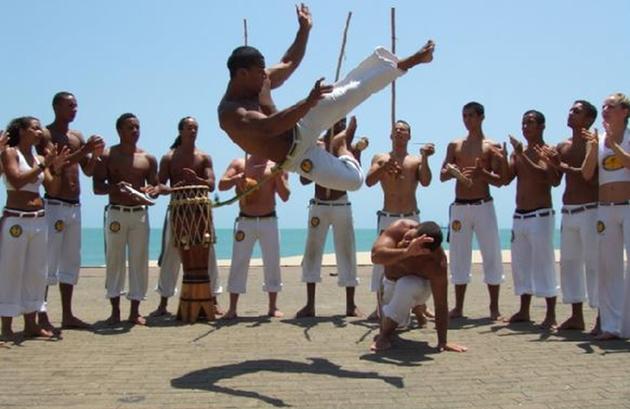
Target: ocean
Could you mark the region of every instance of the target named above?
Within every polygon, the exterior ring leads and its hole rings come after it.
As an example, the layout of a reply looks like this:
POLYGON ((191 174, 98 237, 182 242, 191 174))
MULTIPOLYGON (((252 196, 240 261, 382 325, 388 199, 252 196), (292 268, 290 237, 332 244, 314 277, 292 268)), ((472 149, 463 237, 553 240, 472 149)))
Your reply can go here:
MULTIPOLYGON (((102 228, 83 228, 82 233, 82 266, 101 266, 105 264, 104 251, 104 237, 102 228)), ((306 238, 307 229, 280 229, 280 245, 281 257, 303 255, 306 238)), ((215 248, 218 259, 231 259, 233 229, 216 229, 217 241, 215 248)), ((373 229, 355 229, 356 247, 358 252, 365 252, 370 251, 377 232, 373 229)), ((151 229, 149 245, 149 260, 157 260, 161 250, 162 229, 151 229)), ((510 249, 511 229, 500 229, 500 238, 502 250, 510 249)), ((332 230, 326 239, 325 253, 334 253, 332 230)), ((554 235, 554 247, 558 250, 560 242, 560 230, 555 230, 554 235)), ((261 258, 260 249, 257 243, 253 254, 253 258, 261 258)), ((473 248, 478 250, 478 245, 474 239, 473 248)), ((448 248, 448 243, 445 243, 445 248, 448 248)))

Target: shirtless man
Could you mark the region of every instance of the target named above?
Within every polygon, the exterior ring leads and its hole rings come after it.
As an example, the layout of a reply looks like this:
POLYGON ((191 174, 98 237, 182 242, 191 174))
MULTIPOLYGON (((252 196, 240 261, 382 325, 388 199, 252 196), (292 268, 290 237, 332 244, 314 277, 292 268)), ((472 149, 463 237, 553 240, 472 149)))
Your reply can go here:
POLYGON ((505 176, 500 173, 507 169, 507 152, 483 134, 482 123, 485 118, 483 106, 478 101, 465 104, 462 110, 463 121, 468 133, 466 137, 451 142, 447 148, 447 153, 440 172, 440 180, 443 182, 454 178, 457 172, 461 173, 455 187, 455 201, 450 205, 449 218, 450 268, 451 280, 455 287, 456 305, 450 313, 450 318, 458 318, 463 316, 465 293, 471 277, 472 238, 474 233, 477 237, 483 261, 484 281, 487 286, 490 299, 490 320, 500 320, 499 301, 500 284, 504 279, 497 220, 489 185, 500 187, 505 176))
MULTIPOLYGON (((47 245, 48 286, 59 284, 62 308, 62 320, 61 325, 63 329, 83 329, 90 326, 74 316, 72 310, 72 300, 73 290, 78 281, 81 263, 81 221, 79 169, 88 177, 92 176, 98 159, 104 150, 105 144, 100 136, 92 135, 86 142, 81 132, 69 129, 69 125, 76 117, 78 105, 75 96, 68 92, 59 92, 53 97, 52 104, 55 116, 54 121, 48 125, 41 141, 37 148, 39 153, 43 154, 57 145, 57 149, 67 146, 71 152, 68 165, 61 170, 61 190, 54 195, 47 191, 45 198, 48 227, 47 245)), ((40 325, 48 329, 53 329, 48 316, 45 305, 44 310, 37 315, 40 325)))
MULTIPOLYGON (((170 148, 170 151, 161 158, 158 175, 160 186, 160 194, 171 194, 171 187, 189 185, 203 185, 208 186, 211 193, 215 188, 215 178, 211 156, 198 149, 195 144, 199 126, 195 118, 189 116, 181 119, 178 125, 179 134, 170 148)), ((169 211, 165 218, 165 223, 162 252, 160 256, 160 273, 156 290, 161 296, 158 308, 150 316, 162 316, 168 314, 167 306, 169 298, 175 294, 181 263, 179 252, 175 245, 172 235, 169 211)), ((216 295, 222 291, 218 278, 218 269, 214 244, 209 244, 208 271, 212 287, 216 309, 219 314, 219 309, 216 303, 216 295)))
POLYGON ((560 184, 561 174, 541 159, 541 151, 549 148, 542 139, 545 126, 545 118, 543 114, 531 109, 522 116, 522 132, 528 143, 526 148, 514 136, 509 137, 514 150, 510 158, 506 184, 510 183, 513 179, 517 178, 516 197, 516 208, 513 218, 512 241, 511 249, 512 255, 512 268, 515 292, 520 298, 520 310, 509 318, 509 323, 530 321, 530 305, 532 296, 545 297, 547 308, 545 318, 540 327, 552 330, 557 325, 555 313, 556 299, 558 288, 555 271, 555 260, 552 239, 555 223, 554 211, 552 207, 551 187, 560 184))
POLYGON ((139 311, 140 302, 145 298, 148 285, 148 255, 149 221, 147 206, 153 203, 141 194, 136 194, 127 187, 155 196, 159 193, 156 158, 136 146, 140 135, 140 124, 138 118, 130 113, 124 113, 117 119, 116 128, 120 138, 120 144, 113 146, 101 156, 102 161, 97 165, 93 179, 93 188, 95 195, 109 195, 109 203, 106 207, 105 227, 106 235, 106 297, 110 299, 112 313, 106 322, 110 325, 120 323, 120 297, 124 292, 126 269, 126 254, 129 253, 129 289, 127 296, 131 304, 129 322, 139 325, 145 325, 146 321, 139 311))
MULTIPOLYGON (((586 140, 582 134, 583 130, 588 130, 597 117, 597 109, 587 101, 579 100, 574 102, 569 112, 567 124, 572 130, 572 137, 559 143, 555 151, 546 148, 541 157, 549 166, 566 175, 562 209, 560 267, 561 288, 564 302, 572 304, 572 315, 560 325, 558 329, 572 329, 583 330, 585 326, 582 305, 587 299, 591 308, 597 308, 597 271, 598 243, 597 236, 593 234, 593 228, 597 223, 598 182, 595 178, 587 182, 582 175, 582 166, 586 153, 586 140)), ((592 333, 598 332, 597 322, 592 333)))
MULTIPOLYGON (((315 317, 315 295, 317 283, 321 282, 321 267, 325 241, 329 229, 332 225, 337 267, 338 285, 346 288, 346 316, 360 316, 360 312, 355 303, 355 289, 359 282, 357 272, 355 238, 351 204, 345 191, 327 189, 315 183, 315 197, 310 200, 308 220, 309 227, 302 265, 302 282, 306 282, 307 292, 307 304, 297 312, 296 318, 315 317)), ((339 142, 346 143, 352 136, 347 138, 344 133, 356 133, 356 118, 352 117, 347 128, 345 118, 338 122, 333 128, 334 139, 328 131, 319 147, 330 152, 332 145, 339 142)), ((353 147, 353 154, 360 162, 360 149, 353 147)), ((310 179, 300 176, 300 182, 304 185, 312 183, 310 179)))
MULTIPOLYGON (((380 182, 384 198, 383 209, 377 212, 377 229, 380 235, 390 224, 400 219, 419 221, 419 212, 416 199, 416 191, 419 183, 426 188, 430 184, 432 175, 427 159, 436 152, 433 143, 424 144, 420 149, 420 156, 413 155, 408 153, 408 143, 411 137, 411 127, 406 121, 398 120, 393 127, 391 136, 392 148, 391 152, 378 154, 373 157, 366 179, 366 185, 370 187, 380 182)), ((371 281, 371 291, 377 293, 377 309, 369 318, 377 319, 380 306, 380 295, 382 291, 383 265, 374 264, 371 281)), ((419 325, 424 325, 424 319, 419 325)))
POLYGON ((411 56, 400 60, 383 48, 379 48, 344 79, 332 86, 323 84, 323 78, 317 81, 307 97, 288 108, 278 112, 270 98, 261 98, 260 94, 266 88, 277 88, 295 70, 304 52, 308 32, 311 26, 311 16, 303 4, 298 10, 300 28, 296 41, 279 65, 266 70, 264 56, 254 47, 237 47, 228 60, 230 79, 226 92, 218 108, 220 126, 236 144, 249 153, 270 159, 286 170, 296 172, 322 186, 337 190, 350 191, 359 189, 363 181, 363 171, 346 144, 339 144, 336 151, 330 153, 318 148, 316 142, 320 135, 371 95, 385 87, 415 65, 431 62, 435 44, 431 40, 419 51, 411 56))
POLYGON ((230 303, 228 311, 224 314, 223 319, 228 320, 237 318, 237 305, 240 294, 244 294, 246 290, 247 274, 253 247, 258 239, 262 253, 264 268, 264 276, 263 291, 268 292, 269 301, 268 310, 268 317, 282 317, 283 313, 277 308, 277 294, 282 288, 279 248, 279 237, 275 204, 275 197, 276 193, 285 203, 289 198, 290 192, 288 182, 288 174, 284 172, 279 172, 272 176, 275 164, 262 156, 252 155, 246 159, 235 159, 230 164, 219 183, 219 190, 224 191, 235 187, 238 194, 257 184, 261 184, 259 188, 240 200, 240 212, 235 224, 233 249, 227 289, 230 294, 230 303), (272 178, 261 183, 265 179, 272 178))
POLYGON ((447 259, 441 246, 442 236, 440 227, 435 222, 419 222, 408 220, 398 220, 384 230, 377 239, 372 249, 372 263, 385 265, 384 293, 383 298, 383 316, 381 320, 380 332, 371 348, 374 352, 391 348, 391 337, 396 329, 406 318, 411 308, 418 317, 422 315, 422 310, 419 306, 425 304, 431 294, 434 296, 435 320, 438 339, 437 348, 440 352, 444 351, 465 352, 467 348, 447 341, 447 332, 449 316, 447 290, 448 286, 447 259))

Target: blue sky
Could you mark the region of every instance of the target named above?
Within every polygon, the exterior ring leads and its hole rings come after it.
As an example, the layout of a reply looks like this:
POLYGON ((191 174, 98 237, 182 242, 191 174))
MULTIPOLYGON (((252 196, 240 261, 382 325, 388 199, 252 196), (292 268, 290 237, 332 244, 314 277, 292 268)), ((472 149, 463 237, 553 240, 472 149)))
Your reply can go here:
MULTIPOLYGON (((315 1, 309 2, 314 22, 306 55, 296 74, 273 95, 279 107, 285 107, 306 96, 315 79, 321 76, 333 79, 347 11, 353 12, 342 70, 342 76, 379 45, 390 46, 390 7, 396 7, 397 52, 401 55, 410 54, 431 37, 437 44, 434 62, 409 73, 397 83, 397 116, 412 124, 412 142, 435 142, 436 154, 429 160, 435 178, 429 187, 418 189, 421 217, 448 224, 447 206, 454 198, 454 182, 440 183, 438 173, 449 141, 465 134, 461 119, 461 105, 475 99, 486 106, 485 133, 494 140, 505 141, 509 132, 520 137, 521 113, 536 108, 547 116, 545 139, 554 144, 570 135, 565 118, 574 99, 588 99, 599 108, 604 97, 615 91, 629 93, 630 49, 628 26, 630 2, 622 0, 570 0, 517 2, 493 0, 468 2, 383 1, 315 1)), ((243 42, 243 17, 248 19, 249 43, 264 52, 269 64, 278 61, 293 39, 298 26, 293 1, 178 1, 152 0, 92 2, 88 1, 20 1, 0 4, 3 19, 0 46, 3 67, 0 79, 0 120, 4 125, 15 116, 34 115, 45 124, 52 120, 51 97, 59 90, 69 90, 78 97, 79 113, 72 126, 87 135, 101 134, 109 145, 119 142, 113 122, 123 112, 134 112, 141 120, 140 146, 160 158, 174 139, 179 118, 194 115, 200 122, 198 146, 212 155, 219 178, 232 158, 244 155, 218 127, 216 109, 229 77, 224 63, 231 50, 243 42)), ((386 90, 368 100, 354 112, 358 119, 358 134, 371 138, 363 160, 366 169, 373 154, 390 150, 390 93, 386 90)), ((305 228, 311 187, 302 187, 294 174, 291 178, 292 197, 278 206, 281 227, 305 228)), ((378 186, 351 193, 356 228, 374 228, 375 212, 382 206, 382 194, 378 186)), ((83 178, 83 226, 99 227, 106 198, 91 194, 91 180, 83 178)), ((493 189, 500 227, 510 227, 515 195, 514 186, 493 189)), ((238 208, 234 206, 215 210, 215 224, 220 228, 231 227, 238 208)), ((167 201, 163 196, 151 211, 151 225, 160 227, 167 201)), ((554 190, 554 206, 559 209, 563 186, 554 190)), ((417 151, 419 145, 409 145, 410 151, 417 151)), ((0 201, 6 200, 3 188, 0 201)))

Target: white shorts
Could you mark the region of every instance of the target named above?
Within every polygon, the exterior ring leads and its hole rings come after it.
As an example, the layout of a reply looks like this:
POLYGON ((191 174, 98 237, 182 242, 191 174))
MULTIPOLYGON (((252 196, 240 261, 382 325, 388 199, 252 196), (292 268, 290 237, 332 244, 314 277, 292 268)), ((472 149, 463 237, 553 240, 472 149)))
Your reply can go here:
POLYGON ((579 205, 565 205, 562 209, 561 236, 560 271, 561 288, 563 297, 563 302, 568 304, 588 302, 592 308, 597 308, 598 246, 598 236, 593 232, 597 222, 597 202, 579 205))
MULTIPOLYGON (((405 219, 419 222, 419 211, 401 214, 402 213, 391 213, 384 211, 377 211, 377 224, 378 236, 388 227, 397 220, 405 219)), ((371 284, 370 288, 373 293, 381 290, 384 274, 384 265, 374 264, 372 269, 371 284)))
POLYGON ((46 199, 46 215, 48 223, 48 285, 55 285, 58 283, 76 285, 78 281, 81 263, 81 208, 79 204, 73 204, 54 199, 46 199))
POLYGON ((308 233, 302 266, 302 282, 309 283, 321 283, 321 267, 325 241, 330 226, 332 226, 338 276, 338 285, 344 287, 354 287, 358 285, 356 256, 355 239, 351 205, 346 194, 335 200, 325 201, 314 199, 310 200, 308 220, 308 233))
POLYGON ((398 60, 396 56, 380 46, 367 58, 363 61, 342 80, 334 84, 333 92, 326 94, 298 123, 294 131, 294 143, 282 166, 285 170, 296 172, 322 186, 337 190, 346 191, 358 190, 363 182, 363 173, 359 164, 354 158, 348 156, 336 157, 317 146, 316 142, 320 135, 349 113, 371 95, 379 91, 405 73, 397 67, 398 60))
POLYGON ((282 291, 282 286, 279 251, 279 235, 276 216, 267 217, 238 217, 235 222, 232 258, 227 287, 227 292, 241 294, 246 293, 247 274, 254 244, 258 241, 262 252, 264 276, 263 291, 276 293, 282 291))
POLYGON ((630 259, 630 203, 623 205, 612 206, 600 203, 598 209, 598 219, 595 230, 599 233, 599 299, 599 308, 601 323, 601 330, 625 337, 630 337, 630 260, 626 264, 624 270, 624 246, 626 255, 630 259))
POLYGON ((146 206, 131 206, 109 205, 106 208, 105 238, 106 248, 106 298, 112 298, 119 297, 124 294, 127 259, 127 250, 129 254, 129 290, 126 295, 129 300, 140 301, 145 298, 148 286, 148 259, 149 237, 149 220, 146 206))
POLYGON ((522 214, 515 213, 513 217, 512 242, 511 248, 512 258, 512 268, 515 294, 520 296, 527 294, 545 298, 557 296, 559 290, 555 270, 555 259, 553 246, 554 216, 553 208, 546 208, 522 214))
POLYGON ((0 250, 0 317, 13 317, 43 310, 46 287, 46 256, 47 224, 44 211, 34 212, 10 211, 14 214, 22 214, 24 217, 4 216, 1 223, 0 250), (31 217, 38 214, 40 217, 31 217))
POLYGON ((474 232, 478 241, 483 263, 484 275, 484 283, 491 285, 500 285, 504 280, 504 275, 496 214, 491 198, 464 204, 454 202, 450 207, 449 240, 449 255, 451 278, 452 283, 456 285, 468 284, 471 280, 472 242, 474 232))
POLYGON ((431 287, 429 281, 417 276, 404 276, 395 281, 390 280, 386 278, 383 279, 383 314, 394 321, 398 324, 404 324, 408 319, 410 309, 416 306, 426 304, 431 294, 431 287))
MULTIPOLYGON (((162 252, 159 259, 160 271, 156 292, 162 297, 172 297, 177 292, 176 288, 181 267, 181 260, 179 250, 175 245, 172 235, 172 227, 169 221, 169 212, 167 212, 163 229, 162 246, 162 252)), ((222 294, 222 288, 219 281, 218 267, 214 245, 210 243, 208 258, 208 273, 211 283, 213 295, 222 294)))

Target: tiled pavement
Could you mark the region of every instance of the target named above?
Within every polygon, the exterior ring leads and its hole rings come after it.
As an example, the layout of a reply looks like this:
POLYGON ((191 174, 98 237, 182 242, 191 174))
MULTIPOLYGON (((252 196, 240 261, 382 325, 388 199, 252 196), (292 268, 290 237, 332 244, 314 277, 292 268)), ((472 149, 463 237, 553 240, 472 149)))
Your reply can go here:
MULTIPOLYGON (((452 322, 449 339, 466 345, 471 349, 464 354, 434 352, 436 339, 433 327, 401 333, 392 351, 375 355, 367 352, 377 325, 359 318, 344 318, 344 291, 337 286, 330 267, 324 268, 324 281, 317 287, 318 318, 297 320, 291 316, 303 305, 305 291, 298 267, 283 267, 285 286, 278 299, 286 319, 266 319, 266 296, 260 290, 262 273, 259 267, 252 268, 248 293, 241 298, 239 322, 181 325, 172 319, 150 320, 150 327, 106 327, 97 323, 95 332, 64 331, 61 341, 28 340, 0 347, 0 408, 247 408, 252 407, 367 408, 630 408, 630 343, 626 341, 593 342, 587 334, 579 332, 545 333, 532 324, 508 326, 486 320, 488 300, 477 264, 468 293, 466 319, 452 322)), ((75 298, 75 310, 79 316, 94 323, 107 317, 109 308, 104 296, 104 270, 84 268, 75 298)), ((518 299, 512 294, 511 277, 502 290, 501 307, 505 315, 515 311, 518 299)), ((366 313, 375 306, 365 284, 357 289, 358 304, 366 313)), ((50 299, 51 317, 59 324, 59 297, 53 287, 50 299)), ((157 305, 158 297, 152 292, 140 308, 147 314, 157 305)), ((544 300, 534 301, 533 317, 538 323, 544 314, 544 300)), ((369 283, 370 267, 359 267, 362 283, 369 283)), ((559 320, 567 316, 569 307, 558 305, 559 320)), ((151 268, 150 284, 157 282, 157 271, 151 268)), ((593 311, 586 312, 589 327, 594 318, 593 311)), ((14 330, 21 330, 22 320, 15 320, 14 330)), ((225 307, 228 299, 224 294, 219 301, 225 307)), ((128 303, 124 301, 123 314, 128 313, 128 303)), ((175 310, 177 302, 172 299, 170 309, 175 310)), ((223 282, 226 276, 226 268, 221 268, 223 282)))

